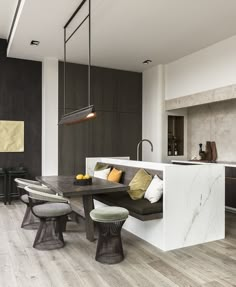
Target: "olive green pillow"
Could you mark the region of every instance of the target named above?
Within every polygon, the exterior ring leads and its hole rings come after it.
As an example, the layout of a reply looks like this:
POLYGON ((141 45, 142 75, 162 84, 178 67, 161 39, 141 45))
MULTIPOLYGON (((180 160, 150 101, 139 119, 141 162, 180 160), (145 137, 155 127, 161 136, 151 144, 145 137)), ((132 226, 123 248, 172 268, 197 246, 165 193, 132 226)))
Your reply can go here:
POLYGON ((144 169, 140 169, 135 175, 134 177, 129 184, 130 190, 128 190, 129 196, 130 194, 131 199, 136 200, 141 199, 144 195, 146 190, 150 184, 152 180, 152 176, 145 171, 144 169))
POLYGON ((108 164, 102 163, 97 162, 95 167, 94 170, 94 171, 98 171, 106 169, 110 167, 108 164))

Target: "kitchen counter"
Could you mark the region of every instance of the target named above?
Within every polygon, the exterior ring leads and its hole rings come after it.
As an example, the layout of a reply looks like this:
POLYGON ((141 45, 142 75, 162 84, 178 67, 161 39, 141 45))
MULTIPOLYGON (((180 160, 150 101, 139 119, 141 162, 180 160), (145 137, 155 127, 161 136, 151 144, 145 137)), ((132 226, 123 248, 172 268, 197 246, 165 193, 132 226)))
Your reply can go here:
POLYGON ((172 163, 181 164, 221 164, 227 167, 236 167, 236 162, 218 161, 214 163, 212 162, 201 161, 193 160, 172 160, 172 163))
POLYGON ((182 160, 172 160, 172 164, 177 165, 205 165, 216 165, 220 166, 220 165, 225 167, 225 206, 226 210, 232 212, 236 213, 236 162, 218 161, 216 163, 212 163, 204 161, 200 161, 182 160))

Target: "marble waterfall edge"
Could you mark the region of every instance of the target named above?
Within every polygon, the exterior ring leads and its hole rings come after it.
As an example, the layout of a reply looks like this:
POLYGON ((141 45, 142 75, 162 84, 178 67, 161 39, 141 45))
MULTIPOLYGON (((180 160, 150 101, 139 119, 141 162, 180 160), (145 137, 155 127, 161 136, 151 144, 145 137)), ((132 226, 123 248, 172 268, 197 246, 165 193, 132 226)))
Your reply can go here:
POLYGON ((165 249, 168 250, 202 243, 224 238, 225 234, 225 190, 224 165, 207 164, 200 166, 191 166, 189 170, 180 165, 178 169, 166 168, 165 173, 165 187, 166 189, 164 205, 164 219, 165 223, 164 234, 165 249), (166 213, 165 210, 171 211, 166 213))

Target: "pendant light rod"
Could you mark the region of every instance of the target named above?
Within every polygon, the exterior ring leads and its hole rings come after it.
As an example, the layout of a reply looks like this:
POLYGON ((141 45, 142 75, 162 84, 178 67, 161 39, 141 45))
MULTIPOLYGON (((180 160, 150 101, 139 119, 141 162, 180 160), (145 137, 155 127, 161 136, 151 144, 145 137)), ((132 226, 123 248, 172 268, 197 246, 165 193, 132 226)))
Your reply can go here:
POLYGON ((88 0, 88 14, 77 27, 67 39, 66 30, 66 29, 73 19, 77 14, 87 0, 83 0, 79 6, 70 18, 64 27, 64 114, 59 123, 60 124, 72 124, 79 123, 86 120, 96 117, 96 113, 93 105, 91 105, 91 0, 88 0), (88 19, 89 40, 88 47, 88 106, 79 110, 74 111, 71 113, 66 114, 66 44, 80 27, 82 26, 87 19, 88 19))
POLYGON ((89 0, 89 55, 88 72, 88 106, 90 106, 91 98, 91 0, 89 0))
POLYGON ((83 24, 89 17, 89 13, 82 21, 78 26, 72 33, 68 38, 68 39, 65 40, 66 44, 76 32, 83 24))
POLYGON ((63 90, 64 94, 64 116, 66 113, 66 30, 64 27, 64 72, 63 76, 64 80, 64 92, 63 90))
POLYGON ((74 12, 67 22, 64 27, 65 30, 71 22, 79 11, 83 6, 87 0, 83 0, 76 10, 74 12))

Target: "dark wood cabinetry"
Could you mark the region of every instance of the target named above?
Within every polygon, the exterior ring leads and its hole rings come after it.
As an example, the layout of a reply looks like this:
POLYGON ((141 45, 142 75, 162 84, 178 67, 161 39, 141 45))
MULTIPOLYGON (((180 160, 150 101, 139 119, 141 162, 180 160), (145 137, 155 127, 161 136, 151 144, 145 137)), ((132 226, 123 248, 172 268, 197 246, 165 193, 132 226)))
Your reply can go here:
MULTIPOLYGON (((142 139, 142 73, 131 72, 97 67, 92 67, 91 72, 91 102, 95 107, 97 115, 96 119, 72 126, 59 126, 59 174, 69 175, 79 172, 85 172, 85 157, 122 156, 130 156, 131 159, 136 159, 136 149, 137 143, 142 139)), ((87 88, 88 81, 87 66, 78 64, 66 63, 66 73, 67 77, 66 84, 66 113, 83 107, 88 105, 87 88)), ((59 119, 63 112, 64 105, 63 94, 63 63, 59 62, 59 119)))
POLYGON ((226 167, 225 172, 225 204, 227 207, 236 208, 236 167, 226 167))
POLYGON ((42 99, 41 91, 42 87, 42 66, 41 62, 32 61, 10 58, 4 58, 4 51, 1 52, 1 47, 4 46, 4 41, 0 40, 0 120, 17 121, 24 121, 24 152, 0 152, 0 167, 5 168, 23 166, 27 167, 30 177, 34 178, 37 175, 41 175, 41 137, 42 99))

